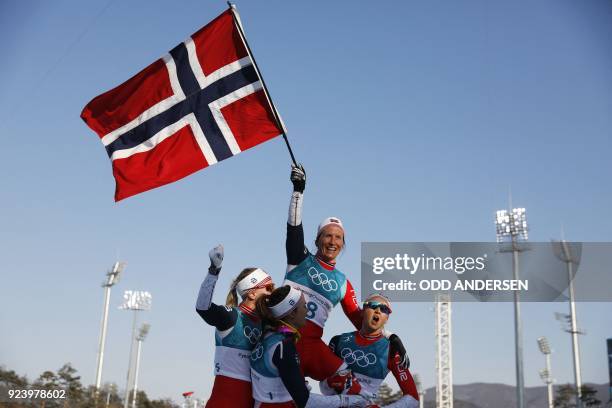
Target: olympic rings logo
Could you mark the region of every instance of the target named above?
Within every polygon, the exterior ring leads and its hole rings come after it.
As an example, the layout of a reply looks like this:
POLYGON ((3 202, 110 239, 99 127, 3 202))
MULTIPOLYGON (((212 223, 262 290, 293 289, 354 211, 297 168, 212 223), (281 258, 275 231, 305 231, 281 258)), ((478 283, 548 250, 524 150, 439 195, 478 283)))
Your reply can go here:
POLYGON ((248 326, 244 326, 243 332, 244 336, 248 339, 251 344, 256 344, 259 339, 261 335, 261 331, 257 328, 252 328, 248 326))
POLYGON ((377 357, 372 353, 366 353, 361 350, 353 350, 349 348, 345 348, 341 351, 340 355, 349 366, 354 363, 358 365, 359 367, 364 368, 377 362, 377 357))
POLYGON ((308 275, 314 285, 320 286, 327 292, 337 291, 338 287, 338 283, 334 280, 330 280, 327 275, 323 272, 319 272, 316 268, 310 267, 308 271, 308 275))
POLYGON ((252 351, 251 356, 251 360, 255 361, 259 359, 263 356, 264 348, 263 349, 263 344, 260 344, 252 351))

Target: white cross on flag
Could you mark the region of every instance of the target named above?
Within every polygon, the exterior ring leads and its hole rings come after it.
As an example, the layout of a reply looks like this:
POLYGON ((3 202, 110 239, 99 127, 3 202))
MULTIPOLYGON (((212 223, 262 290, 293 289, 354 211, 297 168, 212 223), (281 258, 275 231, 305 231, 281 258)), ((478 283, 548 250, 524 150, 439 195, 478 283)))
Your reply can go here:
POLYGON ((271 105, 238 26, 240 20, 235 10, 230 8, 168 53, 119 86, 93 99, 82 111, 81 116, 88 126, 98 134, 111 160, 116 184, 115 201, 173 182, 279 135, 283 133, 282 126, 275 118, 271 105))

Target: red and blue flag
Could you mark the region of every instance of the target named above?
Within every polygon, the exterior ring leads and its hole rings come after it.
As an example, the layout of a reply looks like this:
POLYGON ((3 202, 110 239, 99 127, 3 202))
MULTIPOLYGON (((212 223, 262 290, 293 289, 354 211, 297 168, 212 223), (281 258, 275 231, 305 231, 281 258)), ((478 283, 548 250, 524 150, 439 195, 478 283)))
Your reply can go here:
POLYGON ((162 57, 119 86, 95 98, 85 106, 80 117, 98 134, 112 163, 113 172, 116 182, 115 201, 173 182, 277 136, 282 133, 281 126, 276 120, 256 68, 238 28, 239 21, 234 9, 229 9, 162 57))

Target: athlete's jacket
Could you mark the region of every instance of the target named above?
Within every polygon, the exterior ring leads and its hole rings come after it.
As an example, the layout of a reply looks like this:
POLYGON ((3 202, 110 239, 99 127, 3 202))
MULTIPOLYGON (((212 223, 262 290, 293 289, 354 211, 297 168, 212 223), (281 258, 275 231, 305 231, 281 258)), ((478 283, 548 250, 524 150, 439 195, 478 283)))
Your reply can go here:
MULTIPOLYGON (((251 374, 254 399, 259 402, 278 403, 290 401, 293 399, 282 381, 279 371, 286 367, 282 365, 293 362, 287 361, 286 356, 291 353, 291 348, 296 349, 293 345, 293 337, 277 332, 267 332, 261 342, 256 345, 251 354, 251 374)), ((300 391, 303 385, 303 378, 299 378, 299 369, 297 372, 298 376, 290 382, 293 387, 300 391)), ((300 360, 295 360, 295 364, 300 360)))
POLYGON ((254 311, 242 305, 236 308, 216 305, 210 301, 218 276, 208 274, 201 287, 198 297, 196 308, 197 313, 210 325, 215 326, 215 375, 221 375, 246 381, 251 381, 250 374, 250 359, 251 351, 260 338, 262 329, 260 321, 254 311))
POLYGON ((333 307, 340 303, 345 313, 356 328, 360 328, 362 312, 358 304, 352 284, 341 271, 319 259, 309 252, 304 243, 304 234, 301 219, 301 201, 303 197, 301 193, 294 192, 292 197, 287 228, 286 250, 287 256, 287 272, 285 276, 285 283, 302 291, 304 294, 308 311, 307 317, 308 321, 305 327, 301 331, 302 335, 317 337, 321 337, 325 323, 333 307))
MULTIPOLYGON (((348 396, 331 395, 327 396, 311 393, 305 383, 304 377, 300 370, 300 361, 295 345, 295 338, 293 333, 281 327, 280 331, 267 332, 251 353, 251 372, 253 396, 256 407, 260 406, 267 407, 330 408, 353 405, 342 403, 342 399, 348 396)), ((365 406, 365 402, 356 406, 365 406)), ((347 398, 356 398, 356 396, 351 396, 347 398)))
MULTIPOLYGON (((399 356, 392 357, 389 352, 389 340, 381 335, 374 337, 366 337, 357 332, 350 332, 335 336, 330 341, 329 346, 335 354, 343 359, 352 372, 358 379, 363 390, 368 393, 374 395, 389 372, 393 374, 403 394, 402 398, 391 406, 395 408, 404 407, 408 408, 417 407, 419 398, 416 386, 409 370, 400 368, 399 363, 399 356)), ((325 387, 324 380, 321 384, 322 391, 325 387)))

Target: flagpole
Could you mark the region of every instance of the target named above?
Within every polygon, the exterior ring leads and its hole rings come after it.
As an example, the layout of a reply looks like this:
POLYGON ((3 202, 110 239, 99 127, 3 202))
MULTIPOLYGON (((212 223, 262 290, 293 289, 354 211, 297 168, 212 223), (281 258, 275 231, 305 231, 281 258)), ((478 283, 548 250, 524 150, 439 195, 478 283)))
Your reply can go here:
POLYGON ((292 160, 293 164, 297 166, 297 163, 291 147, 287 137, 287 132, 273 102, 264 80, 260 72, 254 56, 246 39, 246 37, 243 31, 240 20, 237 14, 236 5, 227 0, 228 7, 232 12, 233 18, 242 40, 253 63, 254 68, 263 87, 264 93, 272 109, 273 114, 278 126, 281 128, 283 138, 285 142, 292 160))

